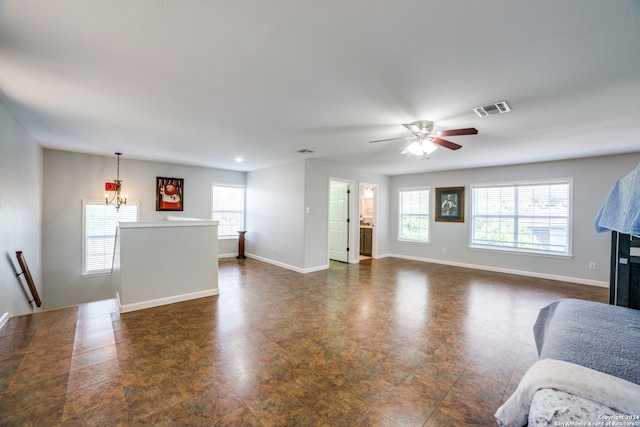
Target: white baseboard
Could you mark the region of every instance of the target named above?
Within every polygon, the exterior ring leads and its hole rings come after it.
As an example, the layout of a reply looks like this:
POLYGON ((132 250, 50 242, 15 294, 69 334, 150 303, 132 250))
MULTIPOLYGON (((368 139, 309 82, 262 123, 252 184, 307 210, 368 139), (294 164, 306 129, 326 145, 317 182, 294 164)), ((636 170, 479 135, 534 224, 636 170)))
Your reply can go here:
POLYGON ((10 317, 9 313, 7 312, 0 317, 0 329, 7 323, 10 317))
POLYGON ((218 257, 219 259, 224 258, 234 258, 238 255, 235 253, 230 253, 226 254, 218 254, 218 257))
POLYGON ((248 253, 245 255, 249 258, 255 259, 269 264, 274 265, 290 270, 300 273, 308 273, 325 270, 329 268, 329 264, 305 269, 276 261, 253 254, 248 253))
MULTIPOLYGON (((389 258, 388 257, 440 264, 472 269, 531 277, 560 281, 607 288, 609 287, 609 283, 605 282, 586 279, 573 277, 556 275, 504 268, 473 264, 410 256, 395 254, 378 254, 375 259, 389 258)), ((301 268, 263 257, 247 253, 247 257, 290 270, 301 273, 309 273, 329 269, 329 264, 306 269, 301 268)))
POLYGON ((179 295, 151 300, 130 304, 122 305, 120 297, 117 292, 116 295, 120 312, 124 313, 159 306, 169 304, 200 298, 211 296, 219 294, 219 288, 203 291, 179 295))
POLYGON ((329 265, 327 264, 328 265, 323 265, 310 268, 302 270, 302 273, 308 273, 326 270, 329 269, 329 265))
POLYGON ((496 267, 481 265, 456 262, 425 258, 394 254, 391 254, 390 257, 425 262, 447 265, 466 268, 517 275, 531 277, 574 283, 608 288, 610 283, 606 282, 585 279, 572 277, 555 275, 518 270, 496 267))

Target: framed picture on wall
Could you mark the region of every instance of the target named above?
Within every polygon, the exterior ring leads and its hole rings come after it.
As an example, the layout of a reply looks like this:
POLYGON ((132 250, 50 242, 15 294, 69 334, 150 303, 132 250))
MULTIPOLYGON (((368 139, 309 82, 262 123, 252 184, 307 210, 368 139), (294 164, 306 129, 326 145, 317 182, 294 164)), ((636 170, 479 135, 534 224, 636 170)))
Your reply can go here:
POLYGON ((156 211, 183 211, 184 197, 184 179, 178 178, 157 177, 156 182, 156 211))
POLYGON ((448 187, 446 188, 436 188, 436 221, 449 222, 464 222, 464 195, 465 187, 448 187))

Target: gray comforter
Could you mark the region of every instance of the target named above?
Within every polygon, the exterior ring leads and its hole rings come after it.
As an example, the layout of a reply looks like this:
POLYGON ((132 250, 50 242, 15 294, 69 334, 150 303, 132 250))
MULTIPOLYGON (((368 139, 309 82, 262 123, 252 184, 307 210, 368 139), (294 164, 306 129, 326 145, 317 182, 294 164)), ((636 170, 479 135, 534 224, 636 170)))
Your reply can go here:
POLYGON ((564 299, 552 303, 545 308, 541 309, 533 329, 540 359, 555 359, 573 363, 615 376, 640 385, 640 311, 622 307, 580 300, 564 299))

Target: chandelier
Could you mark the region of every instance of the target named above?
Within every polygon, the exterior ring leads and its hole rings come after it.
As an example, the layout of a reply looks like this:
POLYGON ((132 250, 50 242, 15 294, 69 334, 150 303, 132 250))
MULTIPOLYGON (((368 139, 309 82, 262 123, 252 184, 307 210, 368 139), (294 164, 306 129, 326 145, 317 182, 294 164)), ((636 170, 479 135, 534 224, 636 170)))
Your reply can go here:
POLYGON ((117 158, 117 174, 116 178, 113 182, 109 182, 105 183, 105 203, 108 205, 114 204, 117 212, 122 204, 126 206, 127 199, 127 195, 122 193, 122 182, 119 177, 120 161, 120 157, 123 153, 116 152, 117 158), (113 196, 109 199, 109 192, 113 190, 113 196))

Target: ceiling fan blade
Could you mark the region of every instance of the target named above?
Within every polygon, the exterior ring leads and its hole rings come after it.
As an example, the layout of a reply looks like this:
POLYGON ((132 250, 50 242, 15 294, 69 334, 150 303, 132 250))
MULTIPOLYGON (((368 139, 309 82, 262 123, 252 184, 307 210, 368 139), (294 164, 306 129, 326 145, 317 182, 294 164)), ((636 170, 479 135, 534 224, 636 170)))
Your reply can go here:
POLYGON ((412 123, 402 125, 416 136, 427 135, 433 131, 434 123, 433 121, 423 120, 419 120, 412 123))
POLYGON ((415 138, 415 136, 409 136, 407 137, 403 137, 387 139, 370 141, 370 143, 386 142, 395 141, 406 140, 410 140, 415 138))
POLYGON ((419 134, 420 132, 420 128, 417 124, 413 123, 409 123, 411 124, 403 124, 404 127, 414 134, 419 134))
POLYGON ((444 136, 446 137, 451 136, 472 135, 477 134, 478 130, 474 128, 464 128, 460 129, 456 129, 439 131, 437 132, 440 136, 444 136))
POLYGON ((432 140, 433 143, 444 147, 452 150, 456 150, 462 148, 462 146, 453 142, 436 137, 435 136, 432 140))

